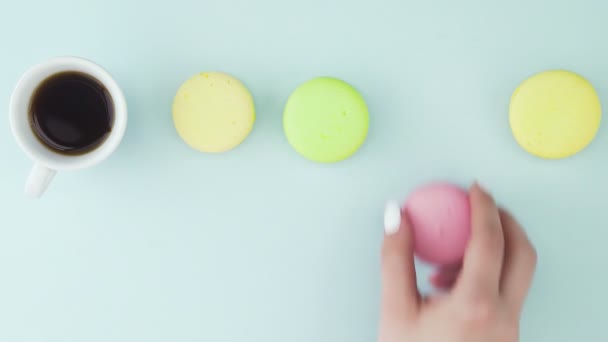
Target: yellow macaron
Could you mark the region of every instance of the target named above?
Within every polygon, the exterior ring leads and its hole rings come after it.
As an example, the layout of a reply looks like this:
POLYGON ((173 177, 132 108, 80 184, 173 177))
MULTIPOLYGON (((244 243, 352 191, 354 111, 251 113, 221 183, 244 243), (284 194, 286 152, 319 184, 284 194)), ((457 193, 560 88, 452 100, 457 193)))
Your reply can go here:
POLYGON ((173 106, 173 119, 176 130, 182 139, 191 147, 202 152, 219 153, 230 150, 241 144, 252 130, 255 119, 255 108, 252 96, 247 88, 236 78, 228 74, 216 72, 201 73, 187 80, 179 89, 174 99, 173 106))
POLYGON ((566 158, 575 154, 582 150, 592 142, 599 128, 601 119, 601 107, 599 98, 593 86, 584 78, 572 72, 561 70, 552 70, 539 73, 526 80, 516 89, 511 98, 509 120, 514 137, 520 146, 530 153, 541 158, 552 159, 566 158))

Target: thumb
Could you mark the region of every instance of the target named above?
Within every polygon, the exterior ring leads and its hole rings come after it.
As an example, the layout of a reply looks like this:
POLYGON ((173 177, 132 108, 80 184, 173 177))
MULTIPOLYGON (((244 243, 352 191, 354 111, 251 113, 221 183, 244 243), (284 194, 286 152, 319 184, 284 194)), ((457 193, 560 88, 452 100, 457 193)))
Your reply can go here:
POLYGON ((389 202, 385 209, 385 236, 382 249, 382 311, 383 321, 396 321, 401 322, 415 318, 419 309, 420 299, 417 287, 414 260, 413 236, 411 227, 406 215, 396 202, 389 202))

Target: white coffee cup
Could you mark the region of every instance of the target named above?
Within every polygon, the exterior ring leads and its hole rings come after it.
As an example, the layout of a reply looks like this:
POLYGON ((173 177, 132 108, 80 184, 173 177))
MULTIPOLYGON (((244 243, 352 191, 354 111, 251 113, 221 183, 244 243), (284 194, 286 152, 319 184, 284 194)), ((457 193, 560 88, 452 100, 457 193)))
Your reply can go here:
POLYGON ((17 142, 23 150, 33 161, 34 165, 26 182, 25 192, 28 196, 39 197, 44 193, 57 171, 82 169, 96 165, 111 155, 119 145, 124 135, 127 124, 127 107, 125 98, 119 86, 107 71, 98 65, 86 59, 75 57, 57 57, 32 67, 19 80, 14 90, 10 101, 9 114, 12 132, 17 142), (83 155, 66 155, 55 152, 40 141, 32 129, 30 122, 30 107, 32 98, 38 86, 50 76, 67 71, 80 72, 91 76, 105 86, 110 95, 114 105, 114 121, 110 133, 101 145, 83 155))

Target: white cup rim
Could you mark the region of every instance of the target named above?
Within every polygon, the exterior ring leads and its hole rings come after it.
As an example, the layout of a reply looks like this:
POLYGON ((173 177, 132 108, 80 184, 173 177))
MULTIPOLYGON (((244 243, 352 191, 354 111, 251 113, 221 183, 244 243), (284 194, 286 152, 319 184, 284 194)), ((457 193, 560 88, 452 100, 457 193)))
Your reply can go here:
POLYGON ((99 163, 111 155, 119 145, 125 133, 127 124, 127 106, 123 92, 108 71, 91 61, 80 57, 67 56, 52 58, 42 63, 35 65, 25 72, 18 82, 10 99, 9 112, 9 119, 12 133, 21 148, 34 162, 54 170, 71 170, 87 168, 99 163), (29 107, 33 93, 40 83, 52 75, 66 71, 73 71, 82 72, 93 77, 105 86, 111 96, 114 106, 114 121, 111 132, 102 144, 91 151, 80 155, 66 155, 53 151, 38 140, 29 123, 29 107))

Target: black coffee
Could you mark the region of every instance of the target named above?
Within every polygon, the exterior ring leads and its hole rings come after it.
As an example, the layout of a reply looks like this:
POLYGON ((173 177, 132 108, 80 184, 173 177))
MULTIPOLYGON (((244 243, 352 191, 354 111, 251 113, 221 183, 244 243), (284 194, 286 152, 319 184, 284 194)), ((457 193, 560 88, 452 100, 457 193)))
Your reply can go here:
POLYGON ((39 140, 51 149, 62 154, 73 155, 83 154, 92 150, 102 144, 109 134, 113 125, 114 117, 114 107, 112 99, 108 91, 99 81, 88 75, 77 72, 63 72, 52 76, 43 81, 35 91, 30 106, 30 121, 32 128, 39 140))

